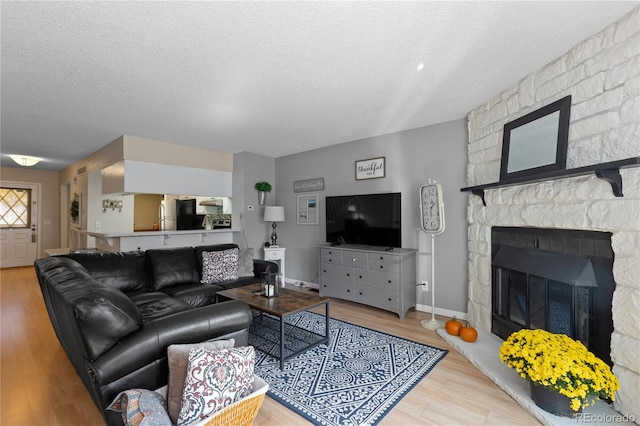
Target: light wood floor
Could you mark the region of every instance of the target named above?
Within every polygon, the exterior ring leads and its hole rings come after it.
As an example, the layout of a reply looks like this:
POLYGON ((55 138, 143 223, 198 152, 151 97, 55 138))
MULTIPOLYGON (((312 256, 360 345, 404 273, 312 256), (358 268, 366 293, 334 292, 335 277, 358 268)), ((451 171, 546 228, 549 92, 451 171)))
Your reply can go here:
MULTIPOLYGON (((1 328, 0 421, 1 426, 38 425, 104 425, 102 418, 60 346, 48 318, 33 267, 0 269, 1 328)), ((419 321, 431 316, 425 313, 410 311, 402 322, 396 314, 352 303, 336 300, 331 303, 332 317, 400 336, 451 351, 412 391, 407 394, 381 422, 382 426, 411 425, 535 425, 540 424, 490 380, 483 375, 435 333, 420 326, 419 321)), ((304 419, 273 400, 267 397, 255 421, 256 426, 276 425, 281 426, 310 424, 304 419)))

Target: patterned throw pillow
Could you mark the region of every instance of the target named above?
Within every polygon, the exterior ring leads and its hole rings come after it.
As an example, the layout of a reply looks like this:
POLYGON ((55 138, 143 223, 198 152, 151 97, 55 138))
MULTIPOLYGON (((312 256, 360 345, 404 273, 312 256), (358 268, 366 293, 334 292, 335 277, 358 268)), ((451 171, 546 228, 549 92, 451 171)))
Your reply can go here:
POLYGON ((122 416, 124 424, 128 426, 172 426, 172 422, 166 410, 166 401, 161 395, 153 391, 144 389, 132 389, 121 392, 107 408, 109 410, 120 412, 122 416))
POLYGON ((214 341, 209 341, 193 344, 174 344, 169 346, 167 350, 167 356, 169 368, 169 372, 167 392, 167 403, 169 416, 174 423, 177 422, 180 411, 183 391, 185 384, 190 350, 198 347, 210 350, 219 350, 234 347, 235 339, 231 339, 214 341))
POLYGON ((238 278, 238 248, 234 248, 220 251, 204 252, 202 254, 202 283, 214 283, 227 280, 233 280, 238 278))
POLYGON ((253 392, 253 378, 255 358, 255 352, 252 346, 216 350, 208 350, 200 348, 190 349, 189 362, 179 418, 177 424, 178 426, 201 420, 241 399, 253 392))

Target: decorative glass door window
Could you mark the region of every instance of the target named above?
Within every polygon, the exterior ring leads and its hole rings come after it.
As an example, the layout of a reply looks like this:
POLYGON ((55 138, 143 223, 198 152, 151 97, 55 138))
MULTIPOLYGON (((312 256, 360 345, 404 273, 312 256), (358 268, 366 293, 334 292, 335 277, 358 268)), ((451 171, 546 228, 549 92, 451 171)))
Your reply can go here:
POLYGON ((2 187, 0 190, 0 228, 29 228, 31 224, 30 222, 31 216, 31 189, 8 188, 2 187))

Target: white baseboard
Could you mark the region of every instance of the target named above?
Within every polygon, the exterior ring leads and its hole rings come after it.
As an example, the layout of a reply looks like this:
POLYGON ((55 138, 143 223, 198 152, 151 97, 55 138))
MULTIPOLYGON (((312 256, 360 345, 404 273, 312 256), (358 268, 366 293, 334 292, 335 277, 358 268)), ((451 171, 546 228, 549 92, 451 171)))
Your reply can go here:
MULTIPOLYGON (((435 310, 435 314, 447 317, 455 317, 460 320, 468 320, 468 314, 463 312, 459 312, 451 310, 443 309, 436 307, 435 310)), ((415 311, 426 312, 431 313, 432 311, 431 306, 424 305, 420 304, 416 304, 415 311)))

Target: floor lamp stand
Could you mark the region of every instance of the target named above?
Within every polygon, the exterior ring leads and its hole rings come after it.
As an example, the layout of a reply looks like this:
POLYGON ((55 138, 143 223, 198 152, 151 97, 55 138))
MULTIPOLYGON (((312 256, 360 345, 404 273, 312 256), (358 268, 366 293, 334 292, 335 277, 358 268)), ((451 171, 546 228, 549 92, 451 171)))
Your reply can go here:
POLYGON ((432 234, 431 237, 431 299, 431 320, 423 320, 420 322, 421 326, 427 329, 432 330, 436 330, 442 328, 445 326, 444 322, 440 321, 435 318, 435 234, 432 234))

